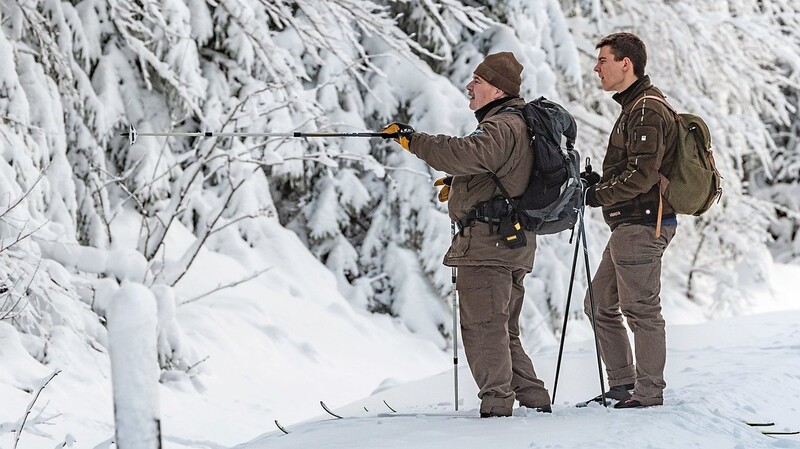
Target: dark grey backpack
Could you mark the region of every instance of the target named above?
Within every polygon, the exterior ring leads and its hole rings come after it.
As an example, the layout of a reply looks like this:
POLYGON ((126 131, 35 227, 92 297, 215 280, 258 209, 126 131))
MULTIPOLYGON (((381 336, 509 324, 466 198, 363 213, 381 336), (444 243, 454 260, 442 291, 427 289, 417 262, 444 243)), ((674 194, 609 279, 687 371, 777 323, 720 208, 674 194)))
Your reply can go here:
POLYGON ((526 190, 520 197, 512 198, 496 176, 492 176, 503 196, 516 213, 522 227, 537 234, 552 234, 573 228, 577 221, 582 201, 582 189, 579 174, 579 154, 574 148, 577 132, 577 125, 571 114, 558 104, 542 97, 525 104, 522 108, 507 108, 503 111, 519 114, 525 120, 531 140, 531 148, 534 153, 534 169, 526 190))

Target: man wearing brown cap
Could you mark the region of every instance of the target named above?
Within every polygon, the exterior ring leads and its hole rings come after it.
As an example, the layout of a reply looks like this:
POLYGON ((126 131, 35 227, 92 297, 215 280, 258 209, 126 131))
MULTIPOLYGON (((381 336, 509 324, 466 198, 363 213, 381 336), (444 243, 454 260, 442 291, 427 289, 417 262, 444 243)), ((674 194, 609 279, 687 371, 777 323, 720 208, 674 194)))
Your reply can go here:
POLYGON ((450 217, 461 226, 443 260, 445 265, 458 268, 457 287, 461 301, 460 313, 463 342, 469 366, 479 389, 481 417, 510 416, 516 399, 523 406, 542 412, 550 412, 550 397, 520 342, 519 318, 524 298, 524 276, 532 270, 536 245, 535 234, 521 230, 528 243, 524 247, 510 248, 498 232, 498 224, 510 212, 505 201, 493 201, 501 195, 492 177, 493 172, 512 197, 521 195, 528 185, 533 166, 533 155, 526 126, 520 115, 506 110, 521 107, 526 103, 519 96, 522 67, 511 52, 490 54, 479 64, 466 88, 469 99, 469 108, 475 112, 479 125, 470 135, 463 137, 418 133, 407 125, 395 122, 384 128, 383 132, 395 134, 401 146, 436 169, 453 175, 449 188, 448 207, 450 217))

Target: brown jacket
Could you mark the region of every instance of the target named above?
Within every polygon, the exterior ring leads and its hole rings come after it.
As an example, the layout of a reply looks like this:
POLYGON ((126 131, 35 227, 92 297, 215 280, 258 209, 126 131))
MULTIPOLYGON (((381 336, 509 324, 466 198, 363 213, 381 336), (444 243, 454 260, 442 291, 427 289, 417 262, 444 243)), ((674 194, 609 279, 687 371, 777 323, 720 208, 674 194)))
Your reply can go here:
MULTIPOLYGON (((491 108, 475 130, 467 137, 435 136, 422 133, 413 133, 410 143, 410 151, 436 169, 453 175, 448 207, 450 218, 457 221, 474 209, 477 204, 487 201, 500 194, 489 173, 495 173, 512 197, 521 195, 527 187, 533 166, 533 152, 530 147, 528 133, 524 122, 518 114, 499 111, 507 106, 521 107, 526 103, 521 98, 515 98, 491 108)), ((494 226, 494 233, 490 234, 489 224, 476 222, 456 235, 444 259, 444 264, 449 266, 472 265, 507 266, 531 271, 536 246, 535 235, 526 231, 527 244, 524 248, 511 249, 506 247, 494 226)))
MULTIPOLYGON (((644 76, 624 91, 614 95, 614 99, 622 105, 622 110, 613 128, 604 160, 602 180, 596 187, 595 196, 602 206, 605 221, 613 229, 621 223, 647 224, 656 222, 659 202, 659 173, 663 167, 670 168, 674 162, 677 131, 674 114, 662 102, 640 98, 646 95, 664 97, 660 90, 652 85, 648 76, 644 76)), ((674 217, 674 212, 667 202, 663 202, 663 218, 674 217)))

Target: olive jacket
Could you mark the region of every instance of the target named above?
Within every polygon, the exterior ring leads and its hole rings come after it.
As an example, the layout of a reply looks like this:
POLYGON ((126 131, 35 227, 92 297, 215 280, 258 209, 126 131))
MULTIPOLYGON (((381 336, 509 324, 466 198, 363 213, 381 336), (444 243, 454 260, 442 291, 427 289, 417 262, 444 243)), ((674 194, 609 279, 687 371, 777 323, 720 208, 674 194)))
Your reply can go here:
MULTIPOLYGON (((660 195, 660 173, 669 171, 675 159, 675 150, 678 130, 675 115, 667 106, 656 100, 641 98, 647 95, 664 97, 660 90, 652 85, 649 76, 645 75, 624 91, 615 94, 613 98, 623 107, 611 133, 603 163, 603 176, 595 191, 595 197, 602 208, 605 221, 613 229, 621 223, 651 224, 656 222, 660 195)), ((664 200, 662 218, 675 217, 673 209, 664 200)))

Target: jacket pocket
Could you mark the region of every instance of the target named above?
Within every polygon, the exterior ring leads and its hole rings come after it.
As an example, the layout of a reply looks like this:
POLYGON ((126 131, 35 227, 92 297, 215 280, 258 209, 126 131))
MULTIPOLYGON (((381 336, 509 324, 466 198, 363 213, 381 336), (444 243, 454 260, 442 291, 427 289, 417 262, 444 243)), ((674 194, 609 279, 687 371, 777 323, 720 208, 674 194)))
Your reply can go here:
POLYGON ((630 143, 634 154, 654 154, 658 148, 658 140, 659 136, 655 127, 649 126, 637 126, 631 134, 632 140, 630 143))
POLYGON ((652 257, 641 257, 639 258, 634 258, 624 259, 617 261, 617 264, 621 266, 630 266, 645 265, 653 263, 656 259, 652 257))

